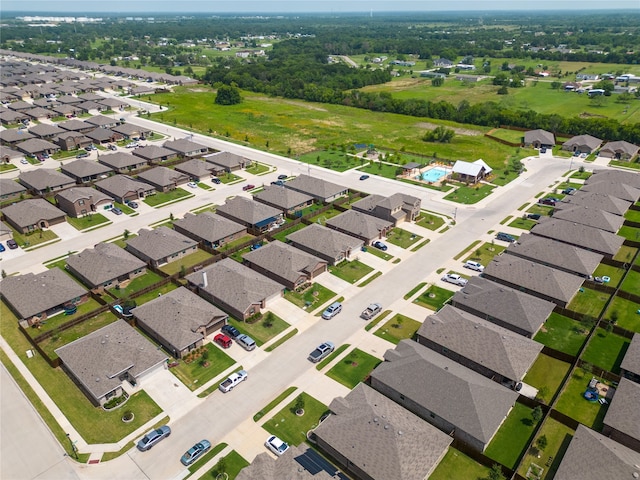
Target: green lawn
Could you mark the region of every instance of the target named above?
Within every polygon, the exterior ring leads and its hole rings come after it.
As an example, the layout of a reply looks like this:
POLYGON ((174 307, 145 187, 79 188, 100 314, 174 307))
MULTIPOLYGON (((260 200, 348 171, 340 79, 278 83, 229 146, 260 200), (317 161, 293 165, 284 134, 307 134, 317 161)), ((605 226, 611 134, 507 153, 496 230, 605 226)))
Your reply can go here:
POLYGON ((143 202, 152 207, 155 207, 162 204, 192 197, 193 194, 181 188, 176 188, 167 192, 158 192, 153 195, 144 198, 143 202))
POLYGON ((388 243, 396 245, 404 249, 411 247, 414 244, 422 239, 423 237, 412 233, 402 229, 396 227, 391 230, 387 236, 386 240, 388 243))
POLYGON ((297 397, 278 412, 269 420, 263 424, 263 428, 272 434, 276 435, 290 445, 299 445, 306 441, 306 433, 317 426, 321 417, 328 411, 328 407, 321 402, 304 392, 299 395, 301 395, 304 401, 304 414, 300 416, 296 415, 294 407, 297 397))
POLYGON ((192 391, 207 383, 211 379, 216 377, 233 365, 236 362, 222 350, 212 343, 207 343, 205 346, 209 356, 207 360, 209 366, 204 366, 199 359, 187 363, 183 360, 179 360, 179 365, 170 369, 173 374, 192 391))
POLYGON ((248 335, 254 339, 259 347, 260 346, 287 329, 290 325, 272 312, 265 312, 260 320, 254 323, 242 322, 232 318, 229 318, 228 323, 232 325, 242 332, 248 335))
POLYGON ((66 315, 63 313, 53 316, 47 318, 45 322, 39 328, 31 328, 27 330, 27 333, 33 337, 45 332, 57 329, 59 327, 83 315, 93 311, 100 307, 100 304, 94 299, 90 298, 89 300, 77 306, 77 312, 71 315, 66 315))
POLYGON ((421 325, 421 323, 406 316, 400 314, 396 314, 382 326, 373 333, 375 335, 392 343, 397 344, 404 339, 411 339, 417 331, 421 325))
MULTIPOLYGON (((632 247, 623 245, 616 254, 613 258, 615 260, 628 263, 632 261, 638 250, 637 248, 632 247)), ((637 265, 640 260, 640 255, 636 260, 637 265)))
POLYGON ((621 236, 628 239, 636 242, 640 241, 640 228, 638 228, 627 226, 622 226, 617 233, 617 235, 621 236))
POLYGON ((570 371, 571 365, 543 354, 540 354, 522 381, 533 386, 539 390, 536 398, 548 405, 561 386, 566 375, 570 371))
POLYGON ((493 176, 489 182, 493 184, 499 186, 503 186, 517 178, 519 175, 519 173, 509 168, 506 168, 502 170, 494 170, 493 176))
POLYGON ((629 210, 624 214, 624 218, 631 221, 640 223, 640 210, 629 210))
POLYGON ((232 173, 225 173, 223 174, 222 174, 218 177, 220 180, 222 184, 229 184, 237 182, 243 180, 243 178, 239 176, 232 173))
POLYGON ((464 259, 465 262, 470 260, 478 262, 484 265, 488 265, 495 256, 503 252, 507 248, 497 244, 493 244, 489 242, 486 242, 482 245, 474 249, 469 256, 464 259))
POLYGON ((431 214, 423 210, 417 220, 416 224, 424 228, 435 231, 443 225, 444 225, 445 221, 443 218, 437 215, 431 214))
POLYGON ((549 417, 541 428, 532 445, 543 435, 547 438, 547 445, 544 450, 540 451, 535 446, 528 450, 517 473, 526 478, 526 474, 532 463, 545 469, 540 480, 552 480, 575 432, 570 428, 559 422, 549 417), (547 466, 549 458, 551 458, 551 465, 547 466), (538 452, 541 458, 537 458, 538 452))
POLYGON ((363 162, 358 158, 353 157, 353 155, 341 151, 333 150, 317 150, 301 155, 298 159, 302 162, 323 167, 341 172, 362 165, 363 162))
POLYGON ((533 339, 542 344, 573 356, 577 355, 580 349, 586 340, 589 328, 579 322, 554 312, 553 312, 533 339))
POLYGON ((286 291, 284 296, 285 298, 299 307, 311 311, 326 303, 330 299, 337 295, 332 291, 318 283, 315 283, 302 293, 289 290, 286 291))
POLYGON ((248 234, 237 239, 227 243, 225 243, 215 250, 217 250, 223 252, 234 248, 237 246, 249 241, 254 238, 256 238, 252 235, 248 234))
MULTIPOLYGON (((622 268, 618 268, 613 266, 604 264, 600 264, 596 269, 593 274, 594 277, 599 275, 599 277, 606 276, 610 277, 611 281, 606 284, 612 287, 617 287, 621 280, 625 272, 622 268)), ((636 289, 638 289, 638 284, 636 284, 636 289)), ((639 276, 640 279, 640 273, 639 276)))
POLYGON ((438 465, 432 474, 428 478, 431 480, 476 480, 488 478, 489 473, 489 469, 483 466, 474 460, 450 446, 443 459, 438 465))
POLYGON ((323 225, 325 225, 327 220, 338 215, 343 212, 332 207, 332 208, 320 213, 317 215, 309 218, 309 221, 323 225))
POLYGON ((293 226, 284 230, 280 231, 274 235, 272 236, 276 239, 283 242, 286 242, 286 237, 291 234, 306 227, 307 225, 301 222, 293 226))
POLYGON ((518 218, 509 223, 508 226, 526 230, 530 230, 539 222, 529 219, 518 218))
POLYGON ((371 372, 381 361, 381 360, 367 353, 356 348, 327 372, 326 375, 351 389, 366 378, 371 372))
POLYGON ((630 293, 633 293, 640 296, 640 272, 635 270, 629 270, 626 276, 624 281, 621 286, 621 289, 630 293))
POLYGON ((602 405, 598 402, 589 402, 583 396, 592 377, 592 373, 588 373, 581 369, 577 368, 572 374, 556 404, 555 408, 562 413, 571 417, 588 427, 601 432, 603 421, 608 406, 602 405))
POLYGON ((578 170, 570 175, 570 178, 576 179, 580 179, 585 180, 589 178, 592 174, 593 173, 585 170, 581 171, 578 170))
POLYGON ((160 270, 168 275, 172 275, 181 271, 183 267, 188 268, 201 263, 207 260, 213 256, 207 252, 199 249, 195 252, 180 258, 177 260, 167 264, 160 268, 160 270))
POLYGON ((383 259, 383 260, 388 261, 393 258, 393 256, 377 248, 370 245, 366 247, 366 252, 370 253, 373 255, 383 259))
POLYGON ((59 238, 52 230, 37 230, 27 234, 19 233, 12 227, 10 227, 13 233, 13 239, 17 242, 20 247, 25 248, 29 248, 59 238))
POLYGON ((516 130, 505 129, 503 128, 499 128, 492 131, 491 134, 493 136, 509 142, 516 143, 522 143, 524 140, 524 132, 516 130))
POLYGON ((453 296, 454 292, 435 285, 432 285, 415 300, 414 303, 433 310, 438 310, 453 296))
MULTIPOLYGON (((224 466, 225 464, 224 473, 226 473, 225 479, 229 480, 234 480, 242 469, 249 465, 249 462, 234 450, 233 450, 224 457, 224 466)), ((216 476, 221 473, 218 469, 218 462, 216 465, 202 475, 200 478, 205 479, 216 479, 216 476)))
POLYGON ((368 164, 358 169, 358 170, 369 174, 378 175, 387 178, 394 179, 402 173, 402 167, 398 165, 376 162, 373 161, 368 164))
POLYGON ((83 217, 74 218, 76 217, 67 217, 67 222, 71 225, 78 230, 84 230, 93 227, 97 227, 104 224, 113 223, 101 214, 97 213, 94 213, 83 217))
POLYGON ((108 290, 113 296, 120 298, 125 298, 136 292, 156 283, 162 280, 161 276, 148 269, 144 275, 135 278, 129 282, 126 288, 112 288, 108 290))
POLYGON ((250 166, 245 168, 245 172, 255 175, 260 175, 265 173, 269 171, 271 166, 257 162, 253 161, 250 166))
POLYGON ((132 215, 134 212, 137 215, 136 211, 127 205, 119 203, 120 202, 114 202, 114 206, 120 209, 123 213, 127 215, 132 215))
POLYGON ((591 339, 581 358, 585 361, 605 370, 618 374, 620 371, 620 365, 631 340, 610 332, 598 327, 591 339))
POLYGON ((453 192, 444 197, 444 199, 463 204, 473 204, 478 202, 487 197, 495 187, 494 185, 484 184, 474 187, 466 186, 462 186, 458 188, 453 192))
POLYGON ((134 299, 138 306, 143 304, 161 295, 163 295, 177 288, 176 284, 170 282, 162 286, 144 294, 139 296, 134 299))
POLYGON ((296 387, 292 386, 284 391, 257 413, 253 417, 254 422, 258 421, 265 415, 275 408, 277 406, 296 390, 296 387))
POLYGON ((536 424, 531 417, 532 410, 524 405, 517 402, 495 435, 485 451, 485 455, 510 468, 514 468, 533 434, 536 424))
POLYGON ((596 318, 600 315, 610 295, 602 292, 598 292, 589 288, 583 287, 575 296, 572 301, 568 304, 567 309, 596 318))
POLYGON ((640 333, 640 305, 629 300, 616 296, 609 305, 606 314, 606 318, 609 320, 615 320, 619 326, 628 330, 640 333))
POLYGON ((353 260, 349 261, 345 261, 341 262, 337 265, 328 267, 329 271, 334 275, 349 283, 355 283, 365 276, 372 272, 374 269, 363 263, 358 260, 353 260))
POLYGON ((538 214, 542 216, 550 216, 553 209, 552 207, 538 204, 537 203, 526 209, 527 213, 534 214, 538 214))

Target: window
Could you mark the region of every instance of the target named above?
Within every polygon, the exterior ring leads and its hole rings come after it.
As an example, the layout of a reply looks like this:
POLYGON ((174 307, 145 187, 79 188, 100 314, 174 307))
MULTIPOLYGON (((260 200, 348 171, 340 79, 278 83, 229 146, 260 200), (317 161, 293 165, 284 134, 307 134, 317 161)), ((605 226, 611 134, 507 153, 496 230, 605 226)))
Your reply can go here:
POLYGON ((78 204, 80 205, 84 205, 85 203, 85 201, 83 200, 79 200, 78 204))

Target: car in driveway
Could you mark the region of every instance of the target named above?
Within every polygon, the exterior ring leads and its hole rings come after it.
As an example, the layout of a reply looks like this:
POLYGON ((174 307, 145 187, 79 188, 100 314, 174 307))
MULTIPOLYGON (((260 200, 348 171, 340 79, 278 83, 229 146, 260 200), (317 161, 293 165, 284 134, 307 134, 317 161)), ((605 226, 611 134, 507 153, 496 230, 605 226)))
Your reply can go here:
POLYGON ((81 158, 86 158, 90 156, 88 152, 83 152, 76 155, 76 158, 80 159, 81 158))
POLYGON ((333 302, 322 314, 322 318, 326 320, 328 320, 332 318, 336 315, 341 312, 342 308, 342 304, 339 302, 333 302))
POLYGON ((231 325, 225 325, 221 328, 221 332, 229 337, 234 339, 241 335, 241 332, 237 329, 231 325))
POLYGON ((6 250, 3 244, 1 242, 0 244, 0 252, 4 252, 6 250))
POLYGON ((139 206, 139 204, 135 201, 128 201, 127 200, 126 205, 133 209, 137 209, 139 206))
POLYGON ((271 185, 280 186, 284 186, 285 182, 282 180, 271 181, 271 185))
POLYGON ((359 179, 359 180, 363 181, 368 179, 369 177, 370 179, 370 176, 365 174, 366 175, 361 175, 359 179))
POLYGON ((457 274, 449 274, 449 273, 444 275, 441 279, 442 281, 456 285, 460 286, 464 286, 467 284, 467 280, 457 274))
POLYGON ((386 251, 388 249, 387 245, 380 241, 374 241, 372 244, 372 246, 382 251, 386 251))
POLYGON ((29 162, 25 159, 24 158, 20 160, 20 163, 23 164, 29 164, 29 162))
POLYGON ((198 186, 196 182, 188 182, 187 185, 188 187, 193 188, 198 188, 198 186))
POLYGON ((217 184, 221 184, 221 180, 217 177, 212 177, 211 181, 213 182, 211 183, 217 184))
POLYGON ((171 435, 171 431, 170 426, 164 425, 147 433, 137 444, 137 448, 141 451, 145 451, 149 450, 158 443, 162 440, 166 438, 171 435))
POLYGON ((515 242, 516 240, 517 239, 513 236, 504 232, 498 232, 500 233, 496 234, 496 239, 498 240, 510 242, 515 242))
POLYGON ((576 189, 577 188, 570 187, 563 189, 562 193, 568 195, 572 195, 575 193, 576 189))
POLYGON ((214 338, 214 342, 221 346, 221 347, 226 349, 231 347, 232 343, 231 339, 226 335, 225 334, 219 333, 220 334, 216 334, 214 338))
POLYGON ((284 174, 279 174, 281 175, 278 175, 277 179, 280 180, 284 180, 288 178, 288 175, 284 174))
POLYGON ((464 265, 463 264, 464 268, 467 268, 476 271, 481 272, 484 270, 484 266, 481 263, 473 261, 466 261, 464 265))
POLYGON ((137 148, 139 145, 139 143, 135 142, 130 142, 132 143, 128 143, 125 147, 130 149, 133 148, 137 148))
POLYGON ((122 215, 122 210, 116 207, 115 207, 111 209, 112 212, 117 215, 122 215))
POLYGON ((265 445, 267 448, 277 456, 280 456, 285 453, 288 449, 289 445, 278 437, 273 435, 266 440, 265 445))
POLYGON ((540 220, 541 216, 540 214, 527 214, 526 218, 528 219, 535 220, 540 220))
POLYGON ((334 351, 335 345, 331 342, 327 341, 319 345, 316 349, 312 351, 307 359, 313 363, 317 363, 326 357, 334 351))
POLYGON ((18 247, 18 246, 17 242, 13 239, 9 239, 8 241, 7 239, 7 245, 9 248, 10 249, 17 249, 18 247))
POLYGON ((107 147, 109 150, 115 151, 117 150, 117 146, 113 144, 108 144, 107 147))
POLYGON ((538 203, 542 205, 553 206, 560 200, 554 197, 545 197, 547 198, 542 198, 538 200, 538 203))
POLYGON ((181 458, 181 463, 186 466, 189 466, 197 460, 208 451, 211 447, 211 443, 207 440, 203 439, 188 450, 181 458))
POLYGON ((255 188, 255 185, 249 184, 242 187, 243 191, 246 191, 251 190, 255 188))

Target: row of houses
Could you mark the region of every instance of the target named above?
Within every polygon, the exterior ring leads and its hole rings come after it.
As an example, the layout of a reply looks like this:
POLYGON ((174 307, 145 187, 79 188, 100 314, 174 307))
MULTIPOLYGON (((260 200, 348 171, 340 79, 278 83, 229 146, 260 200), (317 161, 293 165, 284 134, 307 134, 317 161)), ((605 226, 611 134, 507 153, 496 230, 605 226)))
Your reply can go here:
MULTIPOLYGON (((587 134, 574 136, 562 144, 562 149, 576 153, 583 153, 590 154, 598 151, 598 156, 620 160, 632 160, 640 151, 640 147, 629 142, 625 141, 610 141, 600 148, 604 141, 587 134)), ((553 148, 556 144, 556 139, 554 133, 541 129, 538 129, 524 132, 524 146, 536 148, 553 148)))

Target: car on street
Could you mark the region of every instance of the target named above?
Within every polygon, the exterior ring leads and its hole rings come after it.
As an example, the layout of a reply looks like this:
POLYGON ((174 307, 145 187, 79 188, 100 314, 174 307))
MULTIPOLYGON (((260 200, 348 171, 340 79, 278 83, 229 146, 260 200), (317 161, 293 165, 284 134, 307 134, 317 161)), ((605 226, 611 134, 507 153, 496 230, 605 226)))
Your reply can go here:
POLYGON ((255 185, 249 184, 242 187, 243 191, 246 191, 251 190, 255 188, 255 185))
POLYGON ((342 308, 342 304, 339 302, 333 302, 322 314, 322 318, 326 320, 328 320, 332 318, 336 315, 341 312, 342 308))
POLYGON ((481 263, 473 261, 466 261, 464 265, 463 264, 464 268, 467 268, 476 271, 481 272, 484 270, 484 266, 481 263))
POLYGON ((510 242, 515 242, 516 240, 517 239, 513 236, 504 232, 500 232, 496 235, 496 239, 498 240, 510 242))
POLYGON ((187 185, 188 187, 193 188, 198 188, 198 186, 196 182, 188 182, 187 185))
POLYGON ((123 213, 121 209, 115 207, 111 209, 112 212, 117 215, 122 215, 122 213, 123 213))
POLYGON ((244 370, 240 370, 240 371, 233 373, 219 385, 219 390, 225 393, 229 392, 236 386, 244 381, 248 378, 248 373, 244 370))
POLYGON ((288 175, 284 174, 279 174, 281 175, 278 175, 277 179, 280 180, 284 180, 288 178, 288 175))
POLYGON ((207 452, 211 448, 211 444, 208 440, 204 439, 192 446, 181 458, 182 465, 188 466, 195 462, 199 458, 207 452))
POLYGON ((171 435, 171 431, 170 426, 164 425, 147 433, 137 444, 137 448, 141 451, 145 451, 149 450, 158 443, 162 440, 166 438, 171 435))
POLYGON ((552 197, 545 197, 547 198, 542 198, 538 200, 538 203, 543 205, 554 206, 559 200, 559 199, 552 197))
POLYGON ((25 159, 24 158, 20 160, 20 163, 23 164, 29 164, 29 162, 25 159))
POLYGON ((18 247, 18 245, 16 241, 12 239, 8 239, 10 240, 7 240, 7 245, 9 248, 10 249, 17 249, 18 247))
POLYGON ((6 250, 3 244, 1 242, 0 244, 0 252, 4 252, 6 250))
POLYGON ((241 333, 240 331, 231 325, 225 325, 221 328, 221 332, 231 338, 237 338, 241 333))
POLYGON ((460 275, 456 274, 445 274, 441 279, 442 281, 456 285, 460 286, 464 286, 467 284, 467 280, 461 277, 460 275))
POLYGON ((89 153, 88 152, 84 152, 76 155, 76 158, 80 159, 81 158, 85 158, 89 157, 89 153))
POLYGON ((272 434, 265 442, 265 446, 277 456, 280 456, 285 453, 288 449, 289 445, 278 437, 272 434))
POLYGON ((312 351, 307 359, 313 363, 317 363, 326 357, 334 351, 335 345, 331 342, 327 341, 319 345, 316 349, 312 351))
POLYGON ((221 333, 214 335, 214 342, 221 346, 221 347, 226 349, 227 348, 231 347, 232 343, 231 339, 226 335, 221 333))
POLYGON ((359 180, 363 181, 368 179, 369 177, 370 179, 370 176, 365 174, 366 175, 361 175, 359 179, 359 180))
POLYGON ((385 251, 388 249, 387 245, 380 241, 374 241, 372 244, 374 247, 379 249, 383 251, 385 251))
POLYGON ((366 320, 369 320, 378 314, 382 310, 382 306, 378 303, 372 303, 361 313, 360 317, 366 320))

